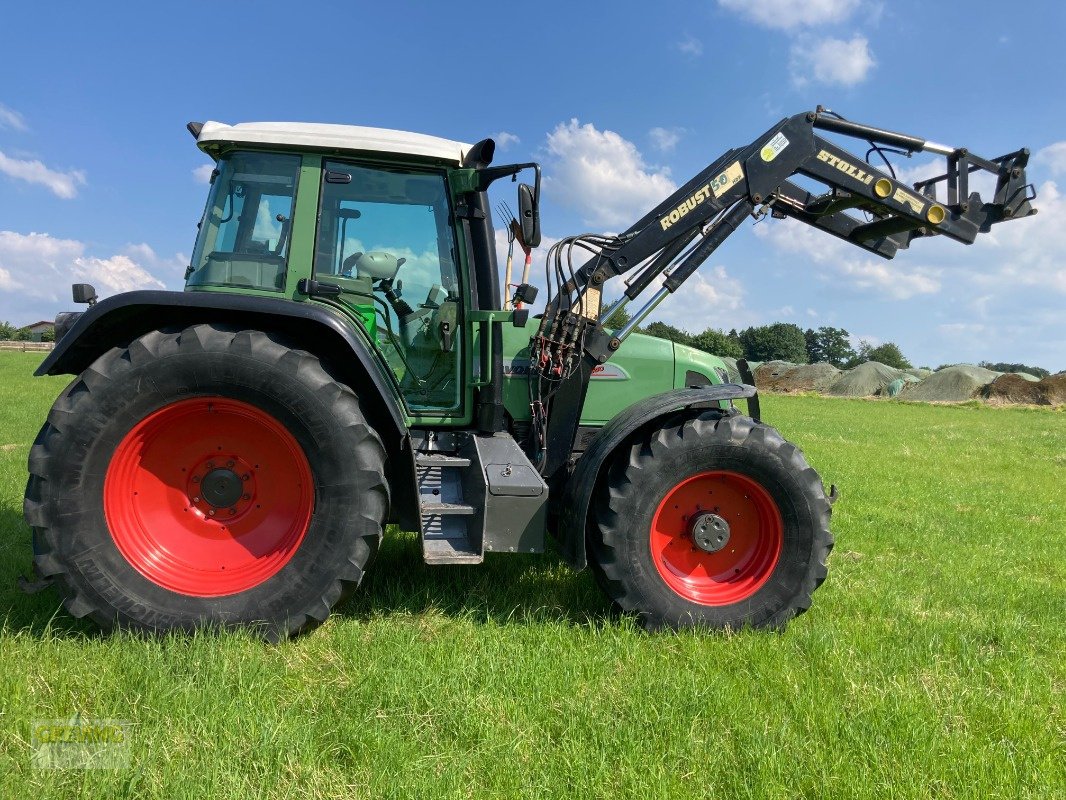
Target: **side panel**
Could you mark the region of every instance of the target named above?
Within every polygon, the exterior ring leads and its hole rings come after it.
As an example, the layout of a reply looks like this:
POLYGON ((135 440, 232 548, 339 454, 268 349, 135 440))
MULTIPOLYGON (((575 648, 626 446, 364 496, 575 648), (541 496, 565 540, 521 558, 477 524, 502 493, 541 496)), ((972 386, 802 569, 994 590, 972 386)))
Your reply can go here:
POLYGON ((588 564, 585 544, 585 530, 590 500, 604 466, 613 452, 635 433, 666 415, 683 409, 719 407, 722 402, 755 396, 756 390, 752 385, 720 384, 711 386, 670 391, 649 398, 633 405, 613 418, 595 435, 567 481, 562 496, 552 503, 558 522, 555 531, 564 560, 575 569, 582 569, 588 564))
MULTIPOLYGON (((671 341, 633 333, 610 361, 594 370, 590 382, 580 421, 581 426, 599 427, 627 408, 645 398, 675 388, 674 350, 671 341)), ((518 422, 530 419, 529 401, 529 341, 531 333, 535 331, 535 320, 531 320, 525 329, 504 325, 503 369, 504 375, 503 398, 507 412, 518 422)))

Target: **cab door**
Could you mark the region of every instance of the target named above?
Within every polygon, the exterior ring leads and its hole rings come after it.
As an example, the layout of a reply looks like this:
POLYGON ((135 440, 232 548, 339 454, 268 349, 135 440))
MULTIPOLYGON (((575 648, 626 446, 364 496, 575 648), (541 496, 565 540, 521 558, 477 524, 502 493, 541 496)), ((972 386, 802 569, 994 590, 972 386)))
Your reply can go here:
POLYGON ((408 409, 416 415, 452 416, 461 410, 462 296, 455 238, 450 224, 451 212, 445 172, 326 159, 324 163, 314 264, 316 279, 342 287, 339 300, 361 316, 371 338, 396 377, 408 409))

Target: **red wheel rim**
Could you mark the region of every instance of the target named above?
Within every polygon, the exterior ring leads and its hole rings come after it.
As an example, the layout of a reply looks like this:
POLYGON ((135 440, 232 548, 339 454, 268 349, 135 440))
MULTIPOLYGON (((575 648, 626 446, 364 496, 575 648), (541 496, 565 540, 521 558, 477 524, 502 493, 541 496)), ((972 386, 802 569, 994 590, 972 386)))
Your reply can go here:
POLYGON ((776 503, 759 483, 744 475, 727 471, 708 471, 689 477, 669 490, 654 514, 650 535, 651 552, 658 573, 672 590, 685 599, 704 605, 716 606, 732 604, 750 597, 762 587, 773 572, 780 556, 783 540, 783 523, 776 503), (709 552, 696 546, 692 526, 699 520, 715 517, 727 522, 727 531, 717 551, 709 552))
POLYGON ((104 484, 104 515, 114 542, 127 561, 147 579, 171 591, 193 596, 214 597, 245 591, 275 575, 294 556, 307 532, 314 506, 314 486, 309 464, 297 441, 274 417, 247 403, 221 397, 204 397, 174 402, 143 418, 120 442, 110 462, 104 484))

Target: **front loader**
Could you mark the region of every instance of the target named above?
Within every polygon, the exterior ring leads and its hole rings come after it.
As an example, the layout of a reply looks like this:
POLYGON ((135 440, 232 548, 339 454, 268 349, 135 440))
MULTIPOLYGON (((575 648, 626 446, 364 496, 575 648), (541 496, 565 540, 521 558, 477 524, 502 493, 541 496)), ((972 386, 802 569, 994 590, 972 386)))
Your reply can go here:
POLYGON ((494 144, 489 138, 472 146, 420 134, 340 125, 189 123, 198 146, 217 162, 183 292, 137 291, 97 300, 91 285, 74 285, 75 300, 90 307, 57 317, 57 345, 37 373, 76 375, 54 405, 31 450, 25 508, 40 585, 54 584, 70 612, 105 627, 155 631, 248 626, 273 641, 319 624, 362 580, 390 523, 419 535, 425 562, 437 565, 480 564, 488 553, 541 552, 550 531, 564 560, 577 570, 590 565, 606 595, 649 627, 779 627, 806 609, 826 573, 833 499, 799 449, 760 419, 757 393, 742 361, 743 384, 730 384, 719 358, 636 332, 638 325, 750 216, 791 217, 888 259, 920 238, 942 236, 967 244, 996 223, 1034 213, 1025 149, 994 159, 846 120, 821 108, 784 119, 750 143, 728 151, 621 234, 569 236, 550 248, 545 266, 543 311, 530 318, 538 289, 529 283, 501 298, 488 187, 531 170, 534 184, 519 184, 514 230, 525 252, 539 244, 540 167, 534 163, 493 166, 494 144), (897 180, 884 153, 888 149, 944 155, 945 174, 910 187, 897 180), (650 290, 652 295, 620 329, 605 324, 612 312, 650 290), (867 141, 867 159, 858 158, 822 136, 826 132, 867 141), (969 176, 980 169, 996 176, 993 198, 969 192, 969 176), (619 303, 605 307, 602 293, 626 274, 619 303), (867 162, 876 153, 886 170, 867 162))

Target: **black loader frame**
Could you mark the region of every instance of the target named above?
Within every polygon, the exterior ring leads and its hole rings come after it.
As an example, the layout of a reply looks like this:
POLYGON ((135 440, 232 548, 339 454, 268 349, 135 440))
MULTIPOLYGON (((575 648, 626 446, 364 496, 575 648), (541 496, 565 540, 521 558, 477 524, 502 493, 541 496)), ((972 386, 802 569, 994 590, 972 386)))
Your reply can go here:
MULTIPOLYGON (((749 144, 729 150, 617 237, 575 237, 563 243, 584 245, 595 254, 565 280, 549 301, 532 344, 534 370, 555 380, 551 391, 533 399, 541 433, 536 459, 549 483, 562 483, 569 472, 580 413, 593 369, 608 360, 624 340, 666 296, 676 291, 749 215, 796 219, 888 260, 917 239, 942 235, 968 245, 995 223, 1034 214, 1035 191, 1026 179, 1027 148, 991 160, 916 137, 852 122, 820 107, 816 111, 787 117, 749 144), (898 180, 884 152, 906 154, 926 151, 947 157, 946 173, 910 186, 898 180), (617 309, 635 299, 663 274, 662 286, 622 329, 611 331, 602 324, 617 309), (602 309, 601 292, 607 280, 635 270, 619 303, 602 309), (969 175, 979 169, 996 175, 996 190, 990 202, 969 191, 969 175), (869 142, 866 158, 859 158, 818 134, 820 129, 869 142), (814 195, 792 180, 795 175, 814 180, 828 189, 814 195), (888 173, 867 163, 874 152, 883 159, 888 173), (946 197, 936 195, 940 183, 946 184, 946 197)), ((583 534, 576 521, 559 534, 564 543, 583 534)), ((583 474, 599 466, 583 464, 583 474)))

